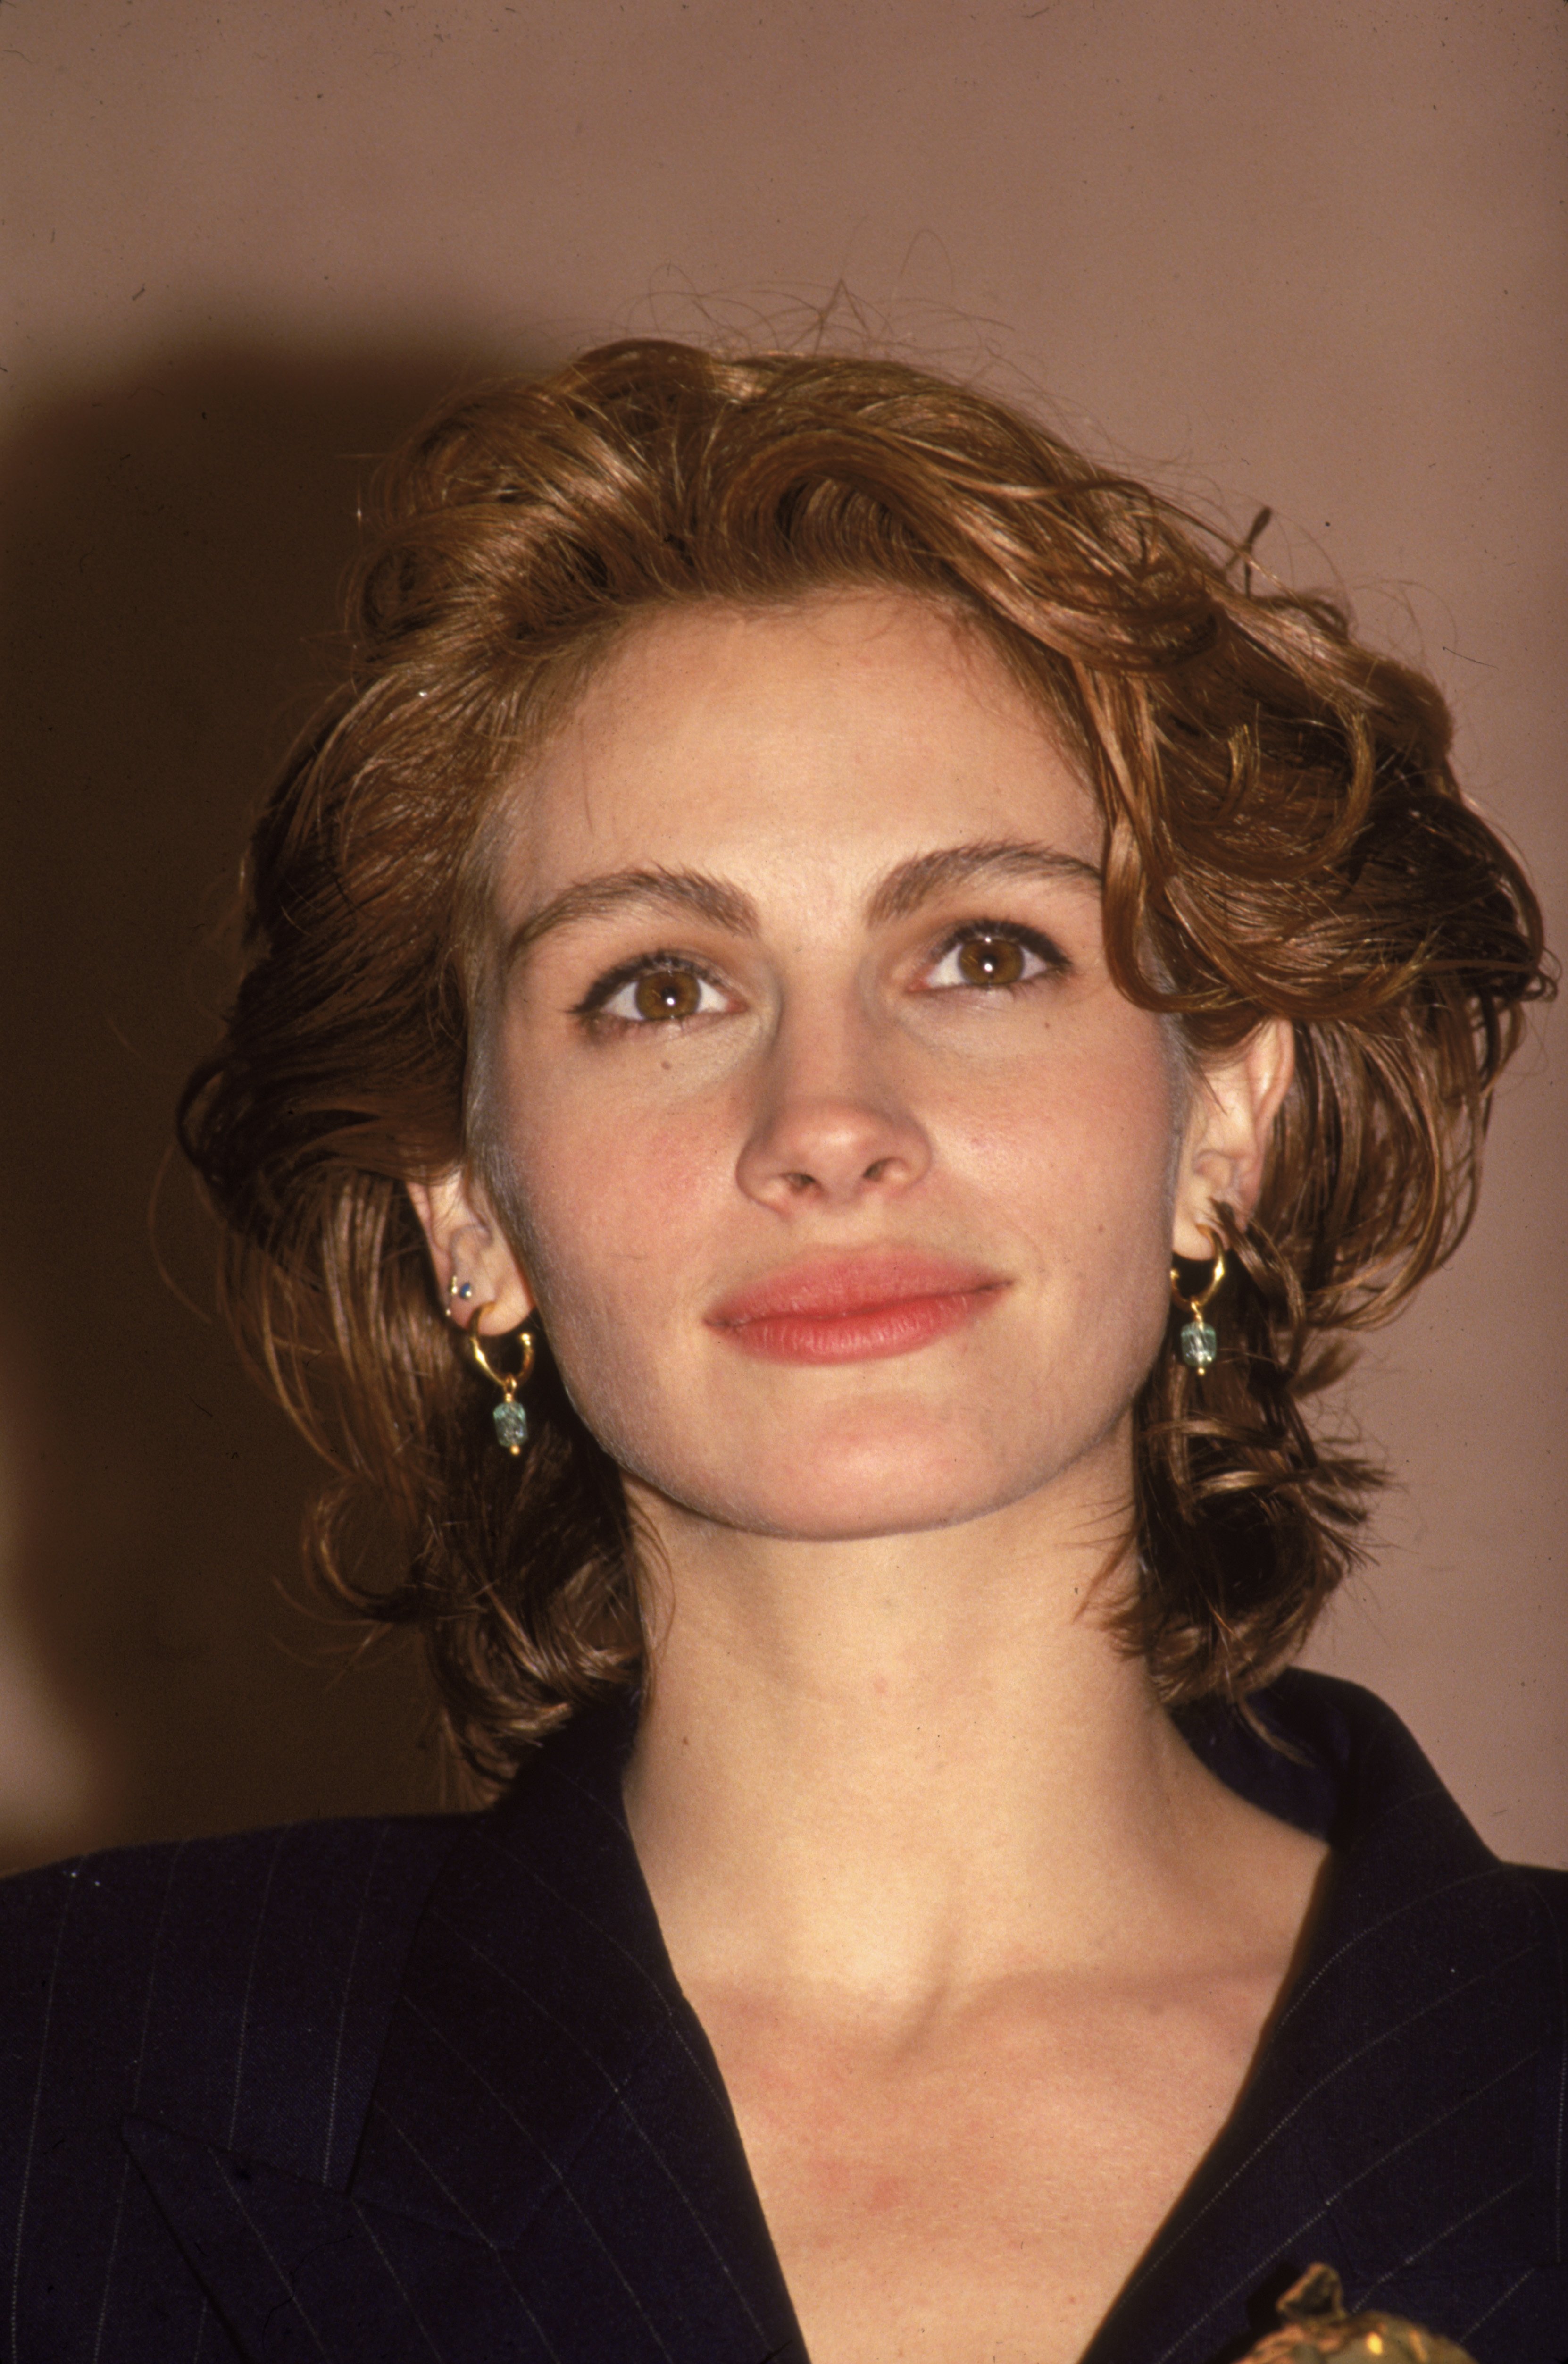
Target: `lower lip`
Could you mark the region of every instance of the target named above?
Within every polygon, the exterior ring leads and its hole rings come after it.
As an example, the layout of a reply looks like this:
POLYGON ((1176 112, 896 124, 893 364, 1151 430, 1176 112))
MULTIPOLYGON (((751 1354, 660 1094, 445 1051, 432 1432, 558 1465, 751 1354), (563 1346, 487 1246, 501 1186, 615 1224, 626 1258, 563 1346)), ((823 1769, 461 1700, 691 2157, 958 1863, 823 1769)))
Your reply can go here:
POLYGON ((804 1364, 837 1364, 887 1358, 909 1353, 963 1327, 995 1300, 998 1290, 986 1288, 902 1299, 843 1314, 781 1313, 718 1326, 721 1333, 746 1353, 766 1359, 804 1364))

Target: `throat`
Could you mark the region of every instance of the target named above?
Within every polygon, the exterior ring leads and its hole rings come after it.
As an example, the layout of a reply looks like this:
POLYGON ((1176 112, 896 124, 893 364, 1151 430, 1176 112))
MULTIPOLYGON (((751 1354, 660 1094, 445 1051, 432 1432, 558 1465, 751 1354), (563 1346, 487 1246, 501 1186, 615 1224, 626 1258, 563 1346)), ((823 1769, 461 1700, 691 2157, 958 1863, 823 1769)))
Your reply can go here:
POLYGON ((1249 1936, 1218 1929, 1207 1956, 1147 1949, 1075 1970, 1020 1967, 987 1989, 954 1992, 918 2014, 730 1982, 701 1983, 692 1998, 714 2045, 762 2205, 814 2364, 884 2364, 901 2356, 934 2364, 1068 2364, 1082 2354, 1236 2106, 1288 1969, 1288 1951, 1259 1949, 1249 1936))
POLYGON ((694 1634, 699 1612, 684 1602, 672 1645, 660 1656, 625 1789, 631 1831, 677 1968, 720 1982, 772 1979, 918 2015, 951 1992, 984 1986, 1023 1963, 1099 1956, 1139 1901, 1160 1892, 1182 1843, 1186 1786, 1196 1767, 1159 1707, 1142 1668, 1120 1656, 1089 1622, 1062 1618, 1053 1632, 1024 1632, 1004 1618, 994 1647, 975 1614, 912 1634, 891 1618, 858 1633, 834 1602, 804 1648, 795 1637, 767 1650, 739 1648, 729 1630, 694 1634))
POLYGON ((1068 2364, 1081 2353, 1234 2107, 1287 1979, 1324 1859, 1323 1848, 1229 1791, 1198 1762, 1159 1706, 1147 1676, 1082 1609, 1083 1566, 1062 1562, 1056 1593, 1039 1576, 953 1595, 885 1564, 860 1586, 683 1589, 661 1645, 626 1787, 628 1821, 676 1976, 709 2035, 814 2364, 1068 2364))

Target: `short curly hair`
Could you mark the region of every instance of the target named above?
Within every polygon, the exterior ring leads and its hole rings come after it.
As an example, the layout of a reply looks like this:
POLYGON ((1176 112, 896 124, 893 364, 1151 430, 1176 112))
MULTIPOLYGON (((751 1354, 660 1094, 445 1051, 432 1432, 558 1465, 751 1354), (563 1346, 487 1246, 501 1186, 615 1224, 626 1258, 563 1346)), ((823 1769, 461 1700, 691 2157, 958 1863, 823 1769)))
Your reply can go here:
POLYGON ((644 1650, 636 1552, 619 1478, 541 1353, 523 1463, 495 1452, 485 1388, 455 1353, 406 1188, 476 1158, 473 1052, 490 822, 506 788, 628 625, 679 602, 780 603, 836 586, 897 588, 970 620, 1043 708, 1104 815, 1104 937, 1115 982, 1135 1004, 1174 1017, 1195 1059, 1237 1044, 1265 1017, 1291 1022, 1297 1055, 1259 1205, 1245 1226, 1228 1214, 1222 1354, 1200 1385, 1168 1342, 1136 1404, 1136 1582, 1112 1613, 1169 1703, 1247 1695, 1293 1654, 1354 1557, 1374 1472, 1311 1437, 1301 1406, 1345 1361, 1345 1334, 1386 1315, 1456 1244, 1471 1215, 1489 1095, 1531 999, 1548 989, 1538 907, 1514 858, 1457 790, 1445 704, 1428 678, 1356 642, 1340 606, 1254 580, 1249 554, 1137 483, 1096 466, 1008 406, 897 361, 828 353, 722 355, 661 340, 596 350, 550 375, 495 385, 447 405, 383 466, 354 589, 342 686, 290 759, 256 829, 247 865, 248 960, 221 1045, 194 1074, 181 1105, 181 1140, 227 1224, 226 1299, 245 1345, 332 1469, 307 1533, 316 1571, 361 1614, 423 1633, 453 1744, 473 1774, 498 1781, 573 1707, 637 1680, 644 1650), (369 1555, 355 1540, 368 1508, 395 1531, 369 1555))

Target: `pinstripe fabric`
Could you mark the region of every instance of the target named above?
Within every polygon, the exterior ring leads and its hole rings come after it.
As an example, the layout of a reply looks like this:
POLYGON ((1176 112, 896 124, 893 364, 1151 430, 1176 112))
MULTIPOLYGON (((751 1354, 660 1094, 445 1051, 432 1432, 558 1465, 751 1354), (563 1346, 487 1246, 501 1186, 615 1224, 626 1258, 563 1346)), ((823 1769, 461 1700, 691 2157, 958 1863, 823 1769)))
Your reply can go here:
POLYGON ((1297 1674, 1284 1678, 1261 1705, 1281 1735, 1309 1756, 1305 1768, 1264 1753, 1233 1724, 1211 1724, 1188 1734, 1233 1786, 1334 1842, 1340 1857, 1309 1957, 1237 2110, 1090 2348, 1084 2364, 1202 2364, 1270 2325, 1273 2298, 1316 2258, 1335 2263, 1357 2305, 1377 2303, 1472 2347, 1483 2364, 1562 2364, 1568 2356, 1568 2279, 1562 2265, 1564 1995, 1560 1964, 1568 1879, 1501 1866, 1470 1828, 1397 1719, 1356 1687, 1297 1674))
POLYGON ((128 1850, 50 1868, 0 1887, 0 2261, 6 2277, 0 2352, 9 2364, 228 2364, 236 2352, 200 2283, 192 2278, 120 2135, 121 2121, 139 2114, 210 2134, 341 2188, 351 2166, 404 1958, 436 1868, 466 1826, 459 1817, 406 1823, 327 1824, 177 1846, 128 1850), (379 1932, 375 1947, 354 1943, 362 1918, 379 1932))
MULTIPOLYGON (((323 2358, 336 2364, 805 2364, 796 2329, 711 2052, 672 1974, 618 1805, 628 1719, 609 1711, 568 1726, 510 1799, 484 1816, 334 1824, 101 1857, 29 1876, 0 1891, 0 2324, 11 2364, 208 2364, 323 2358)), ((1388 1711, 1351 1687, 1294 1675, 1269 1694, 1266 1711, 1306 1761, 1274 1755, 1229 1722, 1195 1723, 1188 1735, 1227 1780, 1337 1845, 1340 1868, 1309 1960, 1239 2108, 1094 2342, 1084 2364, 1209 2364, 1247 2344, 1277 2289, 1317 2257, 1339 2265, 1351 2294, 1434 2324, 1489 2364, 1562 2364, 1568 2356, 1568 2280, 1562 2258, 1566 2068, 1562 1957, 1568 1881, 1496 1865, 1388 1711)))

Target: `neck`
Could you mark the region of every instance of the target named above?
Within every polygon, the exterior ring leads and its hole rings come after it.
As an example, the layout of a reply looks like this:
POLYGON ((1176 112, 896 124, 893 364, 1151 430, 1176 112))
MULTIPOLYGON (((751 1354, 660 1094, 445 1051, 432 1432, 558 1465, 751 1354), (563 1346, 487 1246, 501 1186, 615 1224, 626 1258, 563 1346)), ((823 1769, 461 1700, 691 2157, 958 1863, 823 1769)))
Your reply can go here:
POLYGON ((1162 1715, 1143 1666, 1120 1655, 1105 1630, 1104 1605, 1126 1569, 1102 1582, 1108 1529, 1101 1504, 1028 1502, 955 1529, 828 1544, 746 1536, 643 1504, 666 1567, 647 1708, 626 1787, 633 1836, 682 1980, 789 1984, 898 2008, 1007 1974, 1012 1964, 1089 1958, 1160 1907, 1211 1787, 1162 1715))

